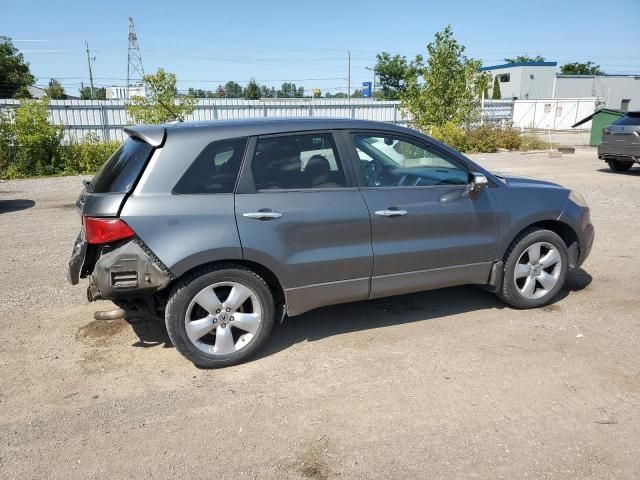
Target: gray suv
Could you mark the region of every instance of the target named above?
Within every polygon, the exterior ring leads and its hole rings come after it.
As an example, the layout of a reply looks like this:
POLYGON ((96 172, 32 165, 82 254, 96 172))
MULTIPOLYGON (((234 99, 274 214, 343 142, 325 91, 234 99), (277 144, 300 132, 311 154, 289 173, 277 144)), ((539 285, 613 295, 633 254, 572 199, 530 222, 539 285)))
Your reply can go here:
POLYGON ((563 287, 568 269, 580 266, 591 250, 594 233, 585 199, 569 189, 543 181, 492 174, 454 150, 416 131, 384 123, 343 119, 294 118, 183 123, 125 128, 129 137, 84 189, 77 202, 83 227, 75 243, 69 265, 69 280, 73 285, 88 277, 88 300, 109 299, 123 308, 138 309, 164 317, 169 335, 177 350, 199 367, 220 367, 242 362, 264 344, 275 321, 323 306, 465 284, 482 285, 516 308, 538 307, 549 303, 563 287))
POLYGON ((598 154, 599 158, 605 160, 612 170, 620 172, 627 171, 636 163, 640 163, 640 112, 628 112, 626 115, 618 119, 608 126, 603 129, 602 143, 598 147, 598 154))

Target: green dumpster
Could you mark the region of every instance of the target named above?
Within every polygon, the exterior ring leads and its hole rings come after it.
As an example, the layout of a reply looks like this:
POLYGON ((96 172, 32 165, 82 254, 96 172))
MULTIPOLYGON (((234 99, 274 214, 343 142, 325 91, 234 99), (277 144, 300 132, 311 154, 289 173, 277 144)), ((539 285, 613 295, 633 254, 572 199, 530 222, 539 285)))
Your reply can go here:
POLYGON ((603 128, 609 125, 619 118, 625 115, 625 112, 618 110, 604 108, 596 111, 581 120, 571 127, 574 128, 587 122, 592 119, 590 138, 590 146, 598 146, 602 141, 602 132, 603 128))

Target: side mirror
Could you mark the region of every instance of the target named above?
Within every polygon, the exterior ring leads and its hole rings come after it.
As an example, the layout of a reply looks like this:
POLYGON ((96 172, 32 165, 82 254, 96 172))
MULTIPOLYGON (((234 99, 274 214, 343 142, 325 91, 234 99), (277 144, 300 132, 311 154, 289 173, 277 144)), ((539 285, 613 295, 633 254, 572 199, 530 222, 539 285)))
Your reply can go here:
POLYGON ((467 188, 467 193, 471 196, 478 194, 487 188, 489 182, 485 175, 478 173, 470 173, 471 180, 467 188))

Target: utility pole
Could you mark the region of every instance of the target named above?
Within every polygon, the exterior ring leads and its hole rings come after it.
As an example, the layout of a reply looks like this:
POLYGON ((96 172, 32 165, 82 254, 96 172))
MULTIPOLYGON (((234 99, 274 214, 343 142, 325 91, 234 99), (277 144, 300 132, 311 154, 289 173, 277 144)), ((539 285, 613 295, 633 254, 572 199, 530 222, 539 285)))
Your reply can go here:
MULTIPOLYGON (((88 42, 85 41, 86 46, 86 50, 88 65, 89 72, 90 86, 90 97, 93 101, 94 97, 94 89, 92 73, 92 59, 90 57, 88 42)), ((93 60, 95 60, 95 56, 94 58, 93 60)))
POLYGON ((350 104, 351 96, 351 57, 349 49, 348 52, 348 98, 350 104))

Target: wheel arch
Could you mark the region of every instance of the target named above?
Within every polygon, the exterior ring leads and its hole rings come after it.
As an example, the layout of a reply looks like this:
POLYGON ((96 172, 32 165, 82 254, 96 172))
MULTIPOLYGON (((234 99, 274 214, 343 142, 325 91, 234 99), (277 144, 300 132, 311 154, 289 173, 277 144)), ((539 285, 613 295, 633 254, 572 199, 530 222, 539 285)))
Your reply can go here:
POLYGON ((197 265, 183 272, 178 276, 164 289, 167 293, 171 291, 173 285, 181 279, 201 269, 219 266, 223 266, 227 268, 237 266, 248 268, 263 278, 273 295, 277 310, 275 314, 279 314, 279 309, 284 307, 286 300, 284 289, 280 281, 273 271, 259 263, 243 259, 227 259, 225 260, 216 260, 197 265))
POLYGON ((568 249, 569 261, 569 265, 572 269, 577 265, 579 254, 579 238, 573 227, 560 220, 548 219, 534 222, 520 229, 511 235, 508 242, 505 242, 505 246, 500 253, 499 257, 501 261, 506 261, 505 256, 515 239, 525 231, 532 228, 538 228, 548 230, 557 234, 564 242, 568 249))

